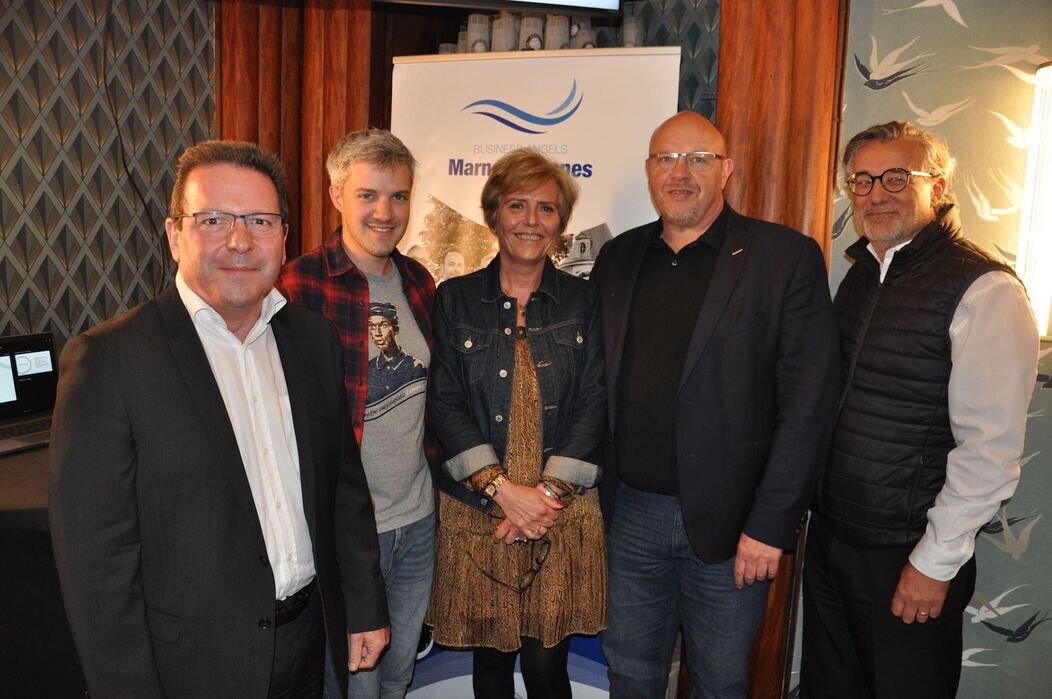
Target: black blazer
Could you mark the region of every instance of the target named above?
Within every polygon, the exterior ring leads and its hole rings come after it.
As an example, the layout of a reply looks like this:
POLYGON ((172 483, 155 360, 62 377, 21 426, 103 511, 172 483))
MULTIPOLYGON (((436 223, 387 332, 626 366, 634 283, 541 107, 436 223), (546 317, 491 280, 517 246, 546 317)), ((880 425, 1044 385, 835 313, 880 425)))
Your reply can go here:
MULTIPOLYGON (((839 389, 838 344, 822 252, 814 241, 786 227, 742 216, 730 209, 725 240, 692 335, 675 404, 679 488, 686 531, 694 552, 705 562, 719 562, 734 556, 741 532, 772 546, 791 549, 820 467, 824 464, 839 389)), ((662 234, 660 220, 619 235, 602 247, 591 275, 601 290, 601 311, 608 376, 608 411, 610 432, 606 440, 600 496, 608 526, 612 519, 618 481, 613 437, 625 327, 639 270, 648 246, 662 234)))
MULTIPOLYGON (((57 568, 75 642, 92 697, 266 697, 274 654, 274 585, 260 523, 225 405, 188 312, 173 286, 154 299, 69 341, 62 355, 52 439, 50 522, 57 568)), ((387 614, 374 518, 358 451, 346 417, 342 352, 332 324, 312 312, 288 303, 271 321, 289 392, 298 449, 303 496, 333 663, 345 687, 347 632, 385 627, 387 614)))

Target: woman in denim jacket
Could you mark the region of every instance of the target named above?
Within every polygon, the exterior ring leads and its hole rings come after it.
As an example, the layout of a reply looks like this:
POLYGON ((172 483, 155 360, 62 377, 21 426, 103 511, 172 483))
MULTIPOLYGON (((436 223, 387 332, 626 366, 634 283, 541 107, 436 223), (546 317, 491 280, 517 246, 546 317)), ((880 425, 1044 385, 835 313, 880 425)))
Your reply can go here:
POLYGON ((605 414, 604 371, 596 289, 588 282, 556 270, 547 256, 564 231, 577 196, 576 186, 562 167, 534 151, 520 149, 503 156, 492 169, 482 193, 483 214, 499 245, 499 255, 485 269, 444 282, 438 289, 434 317, 435 346, 430 369, 428 408, 432 425, 447 457, 445 472, 471 495, 460 499, 441 493, 438 559, 429 617, 437 644, 474 649, 473 682, 476 697, 514 697, 513 672, 516 655, 521 649, 523 678, 530 698, 571 696, 566 664, 570 634, 600 632, 606 625, 605 542, 595 486, 600 474, 594 459, 603 433, 605 414))

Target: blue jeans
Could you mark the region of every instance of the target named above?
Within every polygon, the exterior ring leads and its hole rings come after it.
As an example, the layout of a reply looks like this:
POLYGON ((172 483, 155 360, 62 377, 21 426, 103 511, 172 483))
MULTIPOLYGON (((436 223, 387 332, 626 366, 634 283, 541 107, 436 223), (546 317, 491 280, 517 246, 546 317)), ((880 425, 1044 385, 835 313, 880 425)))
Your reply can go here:
MULTIPOLYGON (((419 639, 429 599, 434 569, 436 540, 436 520, 433 512, 417 522, 379 534, 380 563, 385 585, 391 628, 391 642, 375 668, 350 674, 347 696, 352 699, 403 699, 412 679, 419 639)), ((327 653, 327 664, 325 696, 330 699, 341 697, 335 686, 335 678, 327 653)))
POLYGON ((682 627, 689 674, 689 698, 747 697, 752 644, 764 616, 768 586, 765 580, 738 591, 733 580, 734 558, 715 564, 704 563, 693 552, 687 538, 678 497, 644 492, 620 483, 608 537, 609 605, 608 629, 603 636, 602 647, 609 664, 610 699, 651 699, 664 696, 677 632, 682 627))

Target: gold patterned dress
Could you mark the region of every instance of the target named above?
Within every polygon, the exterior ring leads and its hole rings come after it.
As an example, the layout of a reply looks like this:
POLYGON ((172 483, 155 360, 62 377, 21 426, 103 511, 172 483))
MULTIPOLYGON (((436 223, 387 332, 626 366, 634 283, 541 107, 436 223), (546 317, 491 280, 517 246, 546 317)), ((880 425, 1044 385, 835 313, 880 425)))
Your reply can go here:
MULTIPOLYGON (((570 634, 594 634, 605 629, 607 604, 605 540, 597 493, 594 488, 571 499, 543 541, 509 544, 493 541, 493 531, 504 515, 497 506, 489 515, 440 492, 440 520, 435 581, 428 616, 436 643, 451 647, 487 647, 506 652, 519 649, 523 635, 540 640, 545 647, 553 647, 570 634)), ((542 473, 542 442, 539 385, 526 338, 520 328, 516 341, 513 388, 505 466, 510 482, 534 487, 542 473)))

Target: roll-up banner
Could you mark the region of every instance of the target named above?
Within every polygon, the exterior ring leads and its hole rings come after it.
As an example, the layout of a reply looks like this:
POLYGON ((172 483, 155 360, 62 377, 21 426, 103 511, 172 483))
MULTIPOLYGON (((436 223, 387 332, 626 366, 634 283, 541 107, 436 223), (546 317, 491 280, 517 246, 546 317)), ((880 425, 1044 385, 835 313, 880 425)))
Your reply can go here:
MULTIPOLYGON (((561 269, 586 277, 601 246, 612 236, 656 218, 647 189, 644 165, 652 130, 677 110, 680 47, 648 47, 644 48, 544 51, 409 57, 394 58, 391 130, 411 149, 417 161, 409 228, 399 248, 428 267, 438 282, 486 266, 497 251, 497 240, 484 224, 480 204, 481 189, 493 164, 506 152, 522 146, 538 150, 562 165, 580 186, 580 196, 564 236, 551 257, 561 269)), ((471 695, 471 653, 433 653, 418 663, 409 696, 421 699, 471 695)), ((606 667, 596 638, 577 637, 572 642, 568 668, 575 698, 596 699, 607 696, 606 667)), ((516 690, 525 697, 521 676, 516 675, 516 690)))
POLYGON ((581 195, 561 243, 551 255, 559 268, 585 277, 601 245, 613 235, 656 218, 647 190, 644 165, 653 128, 677 111, 680 47, 647 47, 643 48, 574 50, 396 57, 393 64, 392 131, 405 142, 419 162, 414 183, 411 223, 399 249, 426 265, 438 281, 485 266, 496 252, 497 242, 483 222, 479 195, 491 167, 504 153, 523 146, 541 151, 563 166, 579 184, 581 195))

